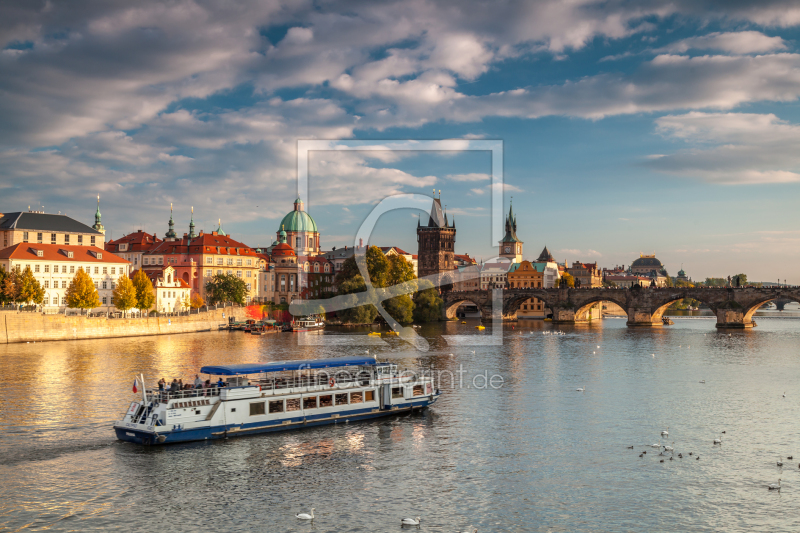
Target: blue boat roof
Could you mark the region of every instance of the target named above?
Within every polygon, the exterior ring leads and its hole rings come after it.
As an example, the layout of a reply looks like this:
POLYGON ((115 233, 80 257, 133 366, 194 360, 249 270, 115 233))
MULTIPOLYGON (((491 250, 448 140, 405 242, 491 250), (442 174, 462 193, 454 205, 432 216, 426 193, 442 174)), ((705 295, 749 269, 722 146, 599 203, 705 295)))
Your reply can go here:
POLYGON ((374 357, 340 357, 336 358, 269 362, 246 364, 220 365, 205 366, 200 369, 200 373, 214 375, 234 375, 253 374, 284 371, 314 369, 348 366, 367 365, 374 365, 378 363, 374 357))

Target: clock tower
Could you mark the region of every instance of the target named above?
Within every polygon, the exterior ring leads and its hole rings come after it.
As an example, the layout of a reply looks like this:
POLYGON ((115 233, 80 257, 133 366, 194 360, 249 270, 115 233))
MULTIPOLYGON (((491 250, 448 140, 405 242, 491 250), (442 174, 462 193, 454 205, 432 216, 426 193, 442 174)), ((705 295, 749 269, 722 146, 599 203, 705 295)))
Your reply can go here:
POLYGON ((516 231, 517 228, 515 216, 513 212, 513 207, 510 205, 505 227, 506 232, 504 237, 499 246, 499 253, 500 257, 508 258, 514 263, 520 263, 522 260, 522 254, 523 242, 517 238, 516 231))

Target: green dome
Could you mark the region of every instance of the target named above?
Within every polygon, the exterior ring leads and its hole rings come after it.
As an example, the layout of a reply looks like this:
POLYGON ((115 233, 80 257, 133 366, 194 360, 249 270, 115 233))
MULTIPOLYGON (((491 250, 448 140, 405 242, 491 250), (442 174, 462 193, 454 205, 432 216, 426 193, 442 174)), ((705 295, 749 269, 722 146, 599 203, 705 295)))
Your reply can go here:
POLYGON ((299 232, 318 232, 316 224, 312 217, 307 213, 303 211, 292 211, 284 217, 280 224, 283 229, 288 232, 292 231, 299 232))

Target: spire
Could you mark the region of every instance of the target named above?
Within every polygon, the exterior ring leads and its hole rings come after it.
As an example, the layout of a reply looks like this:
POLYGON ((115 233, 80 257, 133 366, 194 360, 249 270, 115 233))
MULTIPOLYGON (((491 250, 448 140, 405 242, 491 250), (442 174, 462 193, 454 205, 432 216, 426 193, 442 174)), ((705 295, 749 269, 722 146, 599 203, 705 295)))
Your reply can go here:
POLYGON ((304 211, 304 204, 300 197, 298 196, 294 203, 294 210, 297 211, 304 211))
POLYGON ((279 233, 279 243, 286 243, 287 241, 287 235, 284 229, 284 225, 281 226, 281 230, 279 233))
POLYGON ((92 228, 101 233, 105 234, 104 226, 101 221, 101 215, 99 207, 99 194, 97 197, 97 207, 95 215, 95 223, 92 228))
POLYGON ((515 216, 513 210, 513 208, 510 204, 509 210, 505 224, 505 230, 506 232, 501 243, 516 242, 521 242, 518 238, 516 234, 516 223, 515 216))
POLYGON ((217 234, 220 236, 226 236, 226 234, 222 228, 221 223, 221 219, 218 219, 218 225, 217 234))
POLYGON ((193 207, 192 205, 191 212, 191 216, 189 228, 189 233, 188 237, 191 239, 195 238, 197 236, 195 233, 195 226, 193 220, 193 207))
POLYGON ((173 212, 173 206, 171 202, 170 207, 170 217, 168 225, 169 225, 169 229, 165 236, 165 240, 170 241, 176 240, 177 236, 174 229, 173 212))

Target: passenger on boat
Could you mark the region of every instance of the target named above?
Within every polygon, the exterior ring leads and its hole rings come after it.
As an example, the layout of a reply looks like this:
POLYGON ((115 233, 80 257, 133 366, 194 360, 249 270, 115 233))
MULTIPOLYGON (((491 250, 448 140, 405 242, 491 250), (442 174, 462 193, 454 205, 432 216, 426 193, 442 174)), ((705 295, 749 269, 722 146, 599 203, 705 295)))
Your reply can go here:
POLYGON ((222 379, 221 377, 220 377, 217 383, 217 387, 221 388, 225 386, 225 384, 222 379))
POLYGON ((177 392, 179 389, 178 383, 177 379, 173 379, 173 381, 170 386, 170 392, 177 392))
POLYGON ((202 388, 203 384, 202 378, 201 380, 199 377, 200 376, 196 374, 196 377, 194 381, 194 387, 198 389, 202 388))
POLYGON ((165 388, 166 383, 163 377, 158 382, 158 387, 160 392, 163 392, 165 388))

